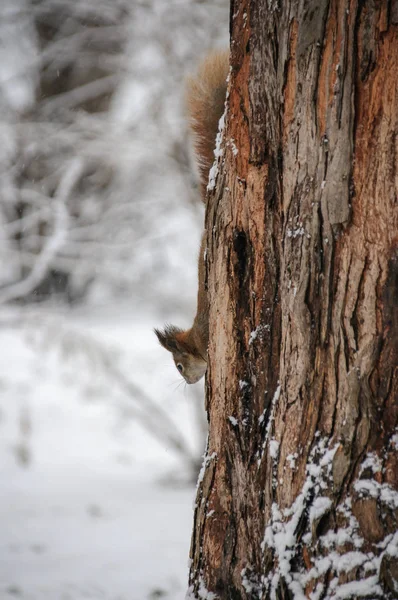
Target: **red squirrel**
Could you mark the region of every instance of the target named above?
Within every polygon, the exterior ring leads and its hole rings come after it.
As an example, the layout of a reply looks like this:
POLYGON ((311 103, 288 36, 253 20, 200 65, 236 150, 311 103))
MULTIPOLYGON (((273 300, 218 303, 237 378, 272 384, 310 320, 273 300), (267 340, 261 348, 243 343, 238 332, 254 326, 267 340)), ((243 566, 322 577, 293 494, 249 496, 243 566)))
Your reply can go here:
MULTIPOLYGON (((189 79, 187 85, 187 103, 190 127, 194 140, 194 145, 200 176, 200 186, 202 199, 205 204, 209 173, 215 158, 214 152, 220 119, 224 113, 229 67, 229 53, 225 52, 210 53, 199 67, 197 75, 189 79)), ((176 367, 187 383, 192 384, 200 380, 205 374, 207 367, 207 352, 209 332, 208 324, 209 308, 207 293, 205 286, 205 259, 206 237, 204 232, 202 238, 198 262, 198 285, 197 310, 192 327, 187 331, 171 325, 167 325, 164 330, 154 329, 161 345, 172 354, 176 367)))

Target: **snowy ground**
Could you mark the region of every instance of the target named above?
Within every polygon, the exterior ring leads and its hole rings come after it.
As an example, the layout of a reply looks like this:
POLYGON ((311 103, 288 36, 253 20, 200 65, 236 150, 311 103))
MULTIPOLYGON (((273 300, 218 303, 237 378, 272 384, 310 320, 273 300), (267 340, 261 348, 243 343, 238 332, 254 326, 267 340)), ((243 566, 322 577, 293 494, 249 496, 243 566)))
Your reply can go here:
POLYGON ((203 442, 195 424, 195 408, 201 400, 191 387, 177 390, 170 383, 178 380, 170 359, 157 344, 150 327, 162 323, 152 315, 141 315, 135 322, 127 306, 107 313, 102 310, 82 310, 67 314, 58 309, 3 311, 0 322, 0 518, 2 534, 0 540, 0 599, 19 597, 31 600, 142 600, 159 598, 182 600, 186 592, 188 555, 193 514, 194 486, 172 483, 186 478, 185 462, 165 439, 159 441, 144 431, 130 412, 134 400, 119 383, 117 374, 122 373, 172 415, 193 456, 199 455, 203 442))

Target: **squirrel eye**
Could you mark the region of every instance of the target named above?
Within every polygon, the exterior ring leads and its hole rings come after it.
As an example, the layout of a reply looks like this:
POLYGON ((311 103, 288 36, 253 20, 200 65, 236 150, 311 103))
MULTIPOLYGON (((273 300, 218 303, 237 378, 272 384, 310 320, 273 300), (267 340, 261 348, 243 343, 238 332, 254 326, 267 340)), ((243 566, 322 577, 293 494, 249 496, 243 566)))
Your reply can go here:
POLYGON ((182 373, 183 371, 183 365, 180 363, 179 362, 176 366, 179 372, 182 373))

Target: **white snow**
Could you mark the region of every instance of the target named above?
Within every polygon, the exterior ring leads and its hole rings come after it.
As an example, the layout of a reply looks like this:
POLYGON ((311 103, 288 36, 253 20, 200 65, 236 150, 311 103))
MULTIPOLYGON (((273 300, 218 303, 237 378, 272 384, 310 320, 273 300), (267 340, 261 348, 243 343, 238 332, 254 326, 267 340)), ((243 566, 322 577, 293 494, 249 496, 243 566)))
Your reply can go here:
POLYGON ((270 325, 266 324, 261 324, 256 327, 256 329, 251 332, 249 339, 249 345, 251 345, 259 336, 261 340, 261 338, 263 333, 265 332, 269 332, 270 330, 270 325))
POLYGON ((312 524, 314 520, 318 520, 322 516, 329 510, 332 504, 330 498, 320 496, 315 499, 310 509, 309 517, 310 519, 310 523, 312 524))
POLYGON ((398 508, 398 492, 388 484, 381 484, 372 479, 360 479, 355 482, 354 488, 361 497, 370 497, 378 499, 381 502, 387 504, 390 508, 394 509, 398 508))
POLYGON ((274 411, 277 404, 279 400, 281 391, 281 387, 279 383, 273 397, 271 407, 271 412, 269 420, 267 424, 266 431, 266 438, 268 437, 270 432, 271 428, 274 418, 274 411))
MULTIPOLYGON (((306 577, 301 573, 296 573, 292 567, 291 562, 295 555, 297 526, 304 512, 310 503, 310 494, 314 493, 316 498, 321 486, 320 485, 321 480, 329 476, 331 462, 338 447, 328 448, 326 439, 319 439, 311 453, 309 462, 306 471, 307 476, 301 492, 297 497, 291 507, 284 510, 282 514, 277 504, 273 503, 270 522, 266 526, 264 538, 261 546, 264 551, 266 545, 273 550, 279 561, 270 584, 270 598, 276 598, 276 592, 281 576, 296 599, 305 599, 304 588, 306 577), (316 457, 318 464, 314 463, 316 457)), ((325 508, 325 501, 320 504, 325 508)), ((321 567, 317 565, 318 570, 321 567)))
POLYGON ((289 238, 294 238, 305 235, 305 229, 301 226, 298 227, 294 229, 288 228, 287 230, 287 234, 289 238))
POLYGON ((396 531, 393 535, 387 536, 388 538, 388 543, 386 547, 386 554, 390 556, 397 557, 398 559, 398 531, 396 531))
POLYGON ((231 146, 232 150, 234 156, 237 156, 239 152, 237 147, 236 146, 235 142, 232 137, 229 141, 229 145, 231 146))
POLYGON ((209 179, 207 187, 207 191, 211 191, 215 188, 218 172, 219 160, 223 155, 222 140, 223 142, 223 134, 225 122, 225 118, 227 110, 227 102, 226 104, 224 113, 219 121, 219 125, 218 132, 216 139, 216 147, 214 151, 215 160, 210 170, 209 175, 209 179))
POLYGON ((185 469, 170 443, 150 437, 128 413, 135 408, 134 397, 129 397, 99 362, 94 350, 103 345, 133 381, 175 417, 187 440, 196 436, 188 413, 198 399, 178 393, 168 386, 176 378, 172 364, 167 364, 168 374, 164 370, 166 359, 151 330, 156 321, 152 314, 134 321, 131 311, 114 310, 109 314, 86 309, 63 315, 50 309, 7 313, 3 306, 0 331, 0 471, 2 483, 0 490, 1 553, 0 572, 0 598, 21 597, 28 600, 145 600, 162 595, 166 600, 184 599, 188 578, 187 562, 193 520, 192 503, 194 485, 172 486, 174 474, 185 469))
POLYGON ((252 568, 253 567, 249 566, 241 570, 241 578, 242 584, 247 594, 253 594, 256 598, 261 596, 261 589, 262 587, 260 583, 261 577, 254 573, 252 568))
POLYGON ((359 475, 361 476, 363 472, 367 469, 369 469, 374 473, 380 472, 382 470, 381 461, 379 457, 374 453, 368 453, 366 458, 362 463, 360 468, 359 475))
MULTIPOLYGON (((295 567, 297 544, 296 534, 299 521, 308 510, 307 524, 301 539, 304 544, 314 544, 313 523, 332 508, 332 499, 320 494, 321 490, 330 488, 332 460, 339 444, 329 448, 327 439, 317 435, 318 441, 311 453, 306 469, 306 477, 301 492, 297 497, 292 506, 281 511, 276 503, 272 504, 271 517, 266 527, 262 547, 263 551, 267 547, 273 550, 278 562, 266 583, 270 598, 276 598, 280 578, 283 577, 294 598, 305 598, 304 590, 311 581, 316 588, 310 595, 310 600, 319 600, 320 596, 328 600, 335 600, 356 597, 383 597, 379 576, 383 555, 398 557, 398 532, 388 535, 372 549, 363 552, 364 543, 357 520, 352 513, 352 501, 349 496, 335 508, 339 515, 340 522, 345 519, 345 525, 336 530, 330 530, 314 541, 328 551, 322 555, 311 556, 312 567, 306 570, 302 567, 295 567), (339 575, 359 570, 361 576, 354 581, 347 583, 339 583, 339 575), (326 588, 324 583, 316 580, 329 571, 332 578, 326 588)), ((387 484, 381 484, 371 479, 360 479, 354 482, 354 490, 359 496, 377 498, 378 502, 394 509, 398 506, 398 493, 387 484)), ((362 463, 360 473, 368 469, 376 473, 380 472, 381 464, 375 455, 369 454, 362 463)))
POLYGON ((198 477, 197 484, 197 488, 202 483, 207 467, 211 461, 216 459, 217 457, 217 453, 213 452, 209 457, 205 451, 205 453, 203 457, 203 461, 201 469, 198 477))
POLYGON ((298 453, 296 452, 293 454, 291 454, 287 455, 286 459, 289 463, 290 468, 293 470, 295 469, 296 464, 296 460, 298 457, 298 453))
MULTIPOLYGON (((269 418, 266 427, 266 432, 264 440, 261 451, 257 460, 258 466, 261 464, 261 460, 268 441, 273 421, 274 421, 274 416, 275 408, 279 400, 281 392, 281 387, 278 381, 278 385, 275 391, 273 398, 271 402, 271 408, 269 418)), ((259 424, 263 423, 265 416, 266 410, 259 418, 259 424)))
POLYGON ((200 583, 198 593, 199 598, 203 600, 214 600, 218 597, 212 592, 208 591, 205 585, 203 580, 201 580, 200 583))
POLYGON ((250 346, 253 342, 253 341, 257 339, 259 331, 258 330, 258 326, 256 329, 251 332, 249 340, 249 344, 250 346))
MULTIPOLYGON (((198 597, 202 600, 216 600, 217 596, 206 588, 205 582, 202 573, 199 578, 199 582, 198 597)), ((197 596, 194 593, 193 586, 189 586, 184 600, 196 600, 197 596)))
POLYGON ((277 440, 273 439, 271 439, 269 443, 270 455, 272 459, 276 460, 278 456, 279 448, 279 443, 277 440))
POLYGON ((362 580, 347 583, 341 585, 336 588, 335 598, 342 599, 347 599, 355 597, 369 597, 373 596, 383 597, 383 591, 378 582, 378 576, 373 576, 362 580))

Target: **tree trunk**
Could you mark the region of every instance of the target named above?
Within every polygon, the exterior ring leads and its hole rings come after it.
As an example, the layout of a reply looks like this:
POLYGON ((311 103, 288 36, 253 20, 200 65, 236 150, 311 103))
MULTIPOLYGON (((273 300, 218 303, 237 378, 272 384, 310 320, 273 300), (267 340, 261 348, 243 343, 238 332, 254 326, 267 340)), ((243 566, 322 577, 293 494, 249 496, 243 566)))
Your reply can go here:
POLYGON ((398 429, 398 216, 397 212, 398 96, 398 2, 329 0, 278 3, 269 0, 231 1, 231 70, 224 131, 215 189, 210 191, 206 218, 208 287, 210 302, 210 337, 206 400, 210 435, 198 487, 191 550, 190 586, 187 598, 253 599, 398 598, 398 429))

